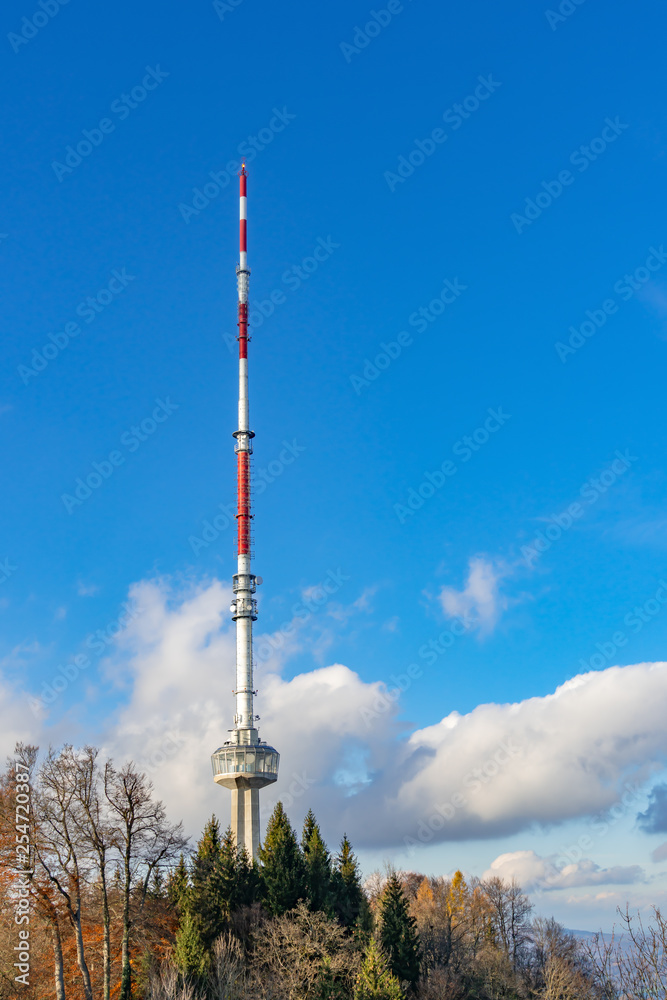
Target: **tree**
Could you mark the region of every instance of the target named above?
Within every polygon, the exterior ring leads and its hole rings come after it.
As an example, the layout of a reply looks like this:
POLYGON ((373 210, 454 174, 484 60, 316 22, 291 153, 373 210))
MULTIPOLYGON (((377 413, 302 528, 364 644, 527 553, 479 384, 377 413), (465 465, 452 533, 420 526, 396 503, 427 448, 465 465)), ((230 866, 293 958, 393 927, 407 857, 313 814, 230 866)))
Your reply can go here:
POLYGON ((360 922, 365 902, 368 909, 362 886, 358 862, 354 854, 349 840, 345 835, 341 842, 339 851, 335 858, 332 879, 333 910, 343 926, 350 927, 360 922))
POLYGON ((227 920, 240 907, 251 905, 257 899, 259 892, 259 878, 257 870, 244 846, 239 848, 231 828, 228 827, 222 840, 219 855, 217 885, 227 920))
POLYGON ((92 986, 84 945, 82 918, 85 883, 91 872, 90 841, 81 833, 84 822, 77 787, 77 767, 75 754, 71 745, 66 745, 59 753, 51 749, 39 772, 39 789, 34 792, 33 797, 39 818, 35 840, 35 852, 41 866, 48 879, 57 890, 65 904, 67 916, 74 932, 78 967, 82 977, 85 1000, 93 1000, 92 986))
POLYGON ((290 824, 281 802, 278 802, 268 823, 265 841, 259 851, 259 859, 261 863, 261 881, 264 899, 267 909, 274 915, 280 915, 295 907, 299 900, 305 899, 307 894, 305 862, 293 829, 290 824))
POLYGON ((514 879, 510 884, 505 882, 500 878, 495 876, 481 883, 490 906, 492 923, 497 942, 511 963, 512 969, 516 971, 525 945, 530 939, 529 915, 533 907, 514 879))
MULTIPOLYGON (((554 953, 547 960, 544 972, 544 986, 537 995, 540 1000, 582 1000, 593 996, 591 983, 587 981, 584 975, 569 961, 565 958, 554 953)), ((640 994, 647 997, 649 994, 640 994)))
POLYGON ((228 913, 224 896, 221 856, 222 845, 220 839, 217 817, 213 816, 206 824, 192 859, 190 875, 191 886, 188 897, 187 912, 196 915, 197 923, 205 948, 209 950, 214 941, 223 931, 228 913))
POLYGON ((355 976, 359 966, 359 957, 352 939, 337 922, 320 911, 312 912, 304 901, 291 911, 267 921, 254 935, 251 983, 251 996, 263 999, 269 997, 275 1000, 347 1000, 352 992, 355 976))
POLYGON ((380 901, 380 941, 391 971, 400 981, 404 981, 414 986, 419 978, 421 959, 421 949, 415 921, 410 914, 407 900, 396 872, 391 871, 380 901))
POLYGON ((190 879, 184 856, 181 852, 176 868, 172 870, 169 874, 167 882, 167 897, 172 907, 176 910, 179 915, 183 912, 187 905, 190 889, 190 879))
POLYGON ((410 906, 410 911, 416 922, 416 926, 423 952, 423 964, 425 970, 435 969, 438 965, 445 966, 449 960, 451 949, 451 917, 449 906, 442 906, 442 888, 441 881, 424 877, 410 906), (435 889, 438 893, 437 899, 435 889))
POLYGON ((187 910, 184 915, 176 935, 174 951, 174 958, 177 966, 184 976, 202 978, 205 974, 209 965, 209 955, 200 929, 199 921, 187 910))
POLYGON ((305 863, 305 877, 307 897, 311 909, 326 912, 330 912, 332 908, 332 879, 330 854, 321 836, 320 829, 310 809, 305 820, 302 841, 302 847, 305 863))
POLYGON ((99 751, 91 746, 86 746, 82 751, 73 753, 72 758, 75 774, 75 797, 78 807, 74 812, 73 819, 79 830, 83 843, 88 845, 96 860, 97 883, 102 903, 103 941, 103 999, 109 1000, 111 987, 111 926, 108 885, 109 856, 113 846, 113 830, 105 813, 100 795, 100 776, 97 760, 99 751))
POLYGON ((385 957, 379 949, 375 940, 371 938, 367 947, 362 965, 356 981, 354 993, 354 1000, 402 1000, 403 994, 398 979, 389 971, 385 957))
POLYGON ((601 935, 596 935, 586 949, 595 981, 601 995, 607 1000, 614 1000, 618 997, 630 1000, 663 1000, 667 995, 667 920, 658 907, 653 907, 652 914, 646 923, 640 914, 632 915, 627 907, 625 911, 618 911, 621 918, 622 934, 617 939, 615 935, 608 941, 601 935))
POLYGON ((104 781, 105 795, 115 822, 115 843, 120 855, 120 886, 122 906, 121 981, 119 1000, 130 1000, 132 987, 131 980, 130 947, 132 932, 136 917, 131 910, 131 893, 136 889, 137 913, 142 913, 153 871, 160 865, 168 865, 182 852, 187 842, 182 833, 182 822, 174 826, 167 822, 163 802, 153 800, 153 785, 130 761, 117 771, 110 762, 105 772, 104 781))

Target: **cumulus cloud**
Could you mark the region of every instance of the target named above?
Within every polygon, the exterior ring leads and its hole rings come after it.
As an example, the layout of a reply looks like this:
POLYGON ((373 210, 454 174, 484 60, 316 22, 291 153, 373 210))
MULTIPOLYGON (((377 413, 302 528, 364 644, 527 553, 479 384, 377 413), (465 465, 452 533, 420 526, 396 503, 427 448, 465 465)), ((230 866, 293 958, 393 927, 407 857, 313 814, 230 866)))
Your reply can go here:
MULTIPOLYGON (((502 835, 521 831, 536 823, 547 824, 604 813, 618 802, 629 782, 643 782, 666 758, 667 665, 660 663, 611 668, 575 677, 549 695, 508 705, 483 704, 464 716, 453 712, 436 724, 407 736, 396 721, 398 707, 381 682, 366 683, 349 666, 334 664, 303 672, 287 681, 282 675, 284 647, 277 642, 275 652, 260 663, 257 678, 262 735, 282 752, 280 783, 264 797, 290 795, 296 816, 311 804, 326 825, 347 830, 359 846, 396 846, 502 835)), ((137 584, 130 597, 144 609, 126 628, 106 669, 129 684, 127 700, 108 733, 113 751, 160 758, 166 732, 183 741, 178 751, 157 769, 155 779, 166 799, 200 819, 207 811, 228 809, 227 797, 211 784, 208 756, 224 739, 231 724, 234 677, 234 636, 227 615, 230 591, 214 580, 183 594, 165 580, 137 584)), ((272 650, 271 637, 258 636, 258 648, 272 650)))
POLYGON ((531 850, 524 850, 509 853, 505 853, 496 858, 484 874, 483 878, 499 877, 508 882, 514 879, 527 891, 541 890, 546 891, 604 885, 627 885, 645 881, 645 873, 639 865, 617 866, 608 869, 602 868, 590 859, 584 858, 578 861, 566 863, 555 855, 548 857, 541 857, 531 850))
POLYGON ((502 611, 506 609, 508 601, 500 592, 500 582, 507 574, 506 570, 481 556, 470 558, 468 576, 465 587, 460 591, 448 586, 443 587, 439 595, 439 600, 446 615, 451 618, 467 618, 479 623, 480 631, 490 632, 496 624, 502 611))
MULTIPOLYGON (((334 663, 284 677, 285 660, 295 648, 309 648, 318 637, 318 616, 314 615, 298 629, 257 637, 257 649, 263 651, 256 673, 261 736, 281 751, 281 779, 263 794, 263 815, 279 796, 286 798, 295 823, 311 805, 331 840, 346 831, 359 847, 407 848, 440 841, 490 838, 577 818, 601 815, 619 803, 622 797, 665 765, 666 754, 667 663, 610 668, 577 676, 549 695, 512 704, 483 704, 463 716, 454 711, 435 724, 409 734, 398 720, 398 694, 379 681, 366 682, 350 666, 334 663)), ((233 718, 235 639, 228 609, 232 592, 216 580, 187 584, 161 579, 136 583, 129 596, 142 613, 128 619, 99 671, 114 687, 114 709, 104 733, 85 733, 116 759, 132 757, 148 770, 174 818, 185 817, 188 830, 196 834, 213 810, 226 822, 229 815, 229 796, 212 782, 210 755, 225 740, 233 718)), ((572 877, 597 879, 596 871, 579 868, 572 877)), ((8 725, 20 731, 22 721, 8 708, 8 725)), ((411 679, 416 692, 420 678, 411 679)))
POLYGON ((667 832, 667 783, 663 783, 655 786, 650 793, 648 809, 643 813, 639 813, 637 818, 640 826, 646 833, 662 833, 667 832))

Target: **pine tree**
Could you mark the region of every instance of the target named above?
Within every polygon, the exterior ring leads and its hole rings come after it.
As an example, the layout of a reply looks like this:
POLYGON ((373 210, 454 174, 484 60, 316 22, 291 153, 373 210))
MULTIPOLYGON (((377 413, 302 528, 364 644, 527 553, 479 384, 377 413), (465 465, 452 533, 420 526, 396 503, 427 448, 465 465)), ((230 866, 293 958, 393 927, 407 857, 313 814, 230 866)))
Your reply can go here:
POLYGON ((278 802, 268 823, 265 841, 259 851, 259 859, 261 863, 261 883, 264 900, 267 908, 273 915, 280 915, 293 908, 300 899, 305 899, 307 894, 305 861, 293 829, 290 824, 281 802, 278 802))
POLYGON ((421 958, 421 948, 414 918, 410 915, 408 904, 400 881, 395 872, 391 872, 380 901, 380 941, 392 973, 401 981, 405 981, 414 986, 419 978, 421 958))
POLYGON ((332 880, 332 886, 334 901, 334 912, 343 926, 350 927, 356 924, 359 920, 365 898, 362 887, 358 863, 347 836, 343 836, 339 852, 336 856, 332 880))
POLYGON ((312 810, 309 811, 305 819, 302 840, 302 848, 304 856, 306 869, 306 886, 308 903, 311 910, 316 911, 330 912, 333 904, 331 861, 329 852, 323 840, 312 810))
POLYGON ((174 955, 175 963, 183 975, 200 978, 206 973, 209 963, 209 956, 200 930, 199 922, 188 910, 184 915, 175 939, 174 955))
POLYGON ((375 940, 371 938, 355 985, 354 1000, 403 1000, 403 994, 399 982, 387 967, 387 961, 377 945, 375 940))

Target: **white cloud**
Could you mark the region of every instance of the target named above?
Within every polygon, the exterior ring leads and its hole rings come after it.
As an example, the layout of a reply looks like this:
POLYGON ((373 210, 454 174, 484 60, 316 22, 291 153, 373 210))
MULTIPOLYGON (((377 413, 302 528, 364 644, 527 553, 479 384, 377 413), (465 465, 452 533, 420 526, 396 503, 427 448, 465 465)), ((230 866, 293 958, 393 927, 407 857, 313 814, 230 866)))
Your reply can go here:
MULTIPOLYGON (((337 663, 302 672, 288 680, 281 675, 285 659, 296 648, 309 648, 321 627, 315 614, 300 632, 258 638, 257 647, 268 650, 256 668, 261 735, 282 753, 280 782, 264 793, 263 810, 280 796, 288 796, 295 822, 312 805, 331 840, 346 831, 357 846, 376 849, 499 836, 582 817, 599 816, 612 807, 635 810, 635 792, 622 807, 615 806, 630 787, 642 783, 667 761, 667 663, 656 663, 612 668, 577 676, 549 695, 510 704, 483 704, 463 716, 454 711, 435 724, 407 735, 397 720, 399 707, 382 682, 367 682, 347 666, 337 663)), ((184 585, 155 579, 131 587, 130 599, 143 610, 119 633, 111 654, 101 663, 100 674, 117 685, 114 699, 122 699, 103 732, 82 732, 118 759, 133 757, 148 769, 173 818, 185 817, 188 830, 196 834, 213 810, 226 822, 230 797, 211 780, 210 755, 227 737, 233 715, 235 640, 228 610, 231 591, 216 580, 184 585)), ((26 719, 11 708, 16 695, 9 691, 2 705, 9 727, 4 744, 15 731, 25 739, 26 719)), ((596 880, 598 871, 578 867, 570 877, 596 880)), ((422 680, 412 679, 415 694, 422 680)))
POLYGON ((468 578, 465 587, 460 591, 448 586, 443 587, 439 596, 439 600, 446 615, 451 618, 459 617, 471 619, 479 623, 481 632, 490 632, 498 621, 500 614, 508 605, 507 598, 500 593, 500 582, 508 574, 506 570, 481 556, 470 558, 468 578))
POLYGON ((508 882, 514 879, 528 892, 536 890, 548 891, 598 885, 627 885, 645 881, 646 877, 642 868, 637 865, 602 868, 590 859, 584 858, 578 861, 562 864, 563 860, 555 855, 548 857, 541 857, 531 850, 523 850, 503 854, 495 859, 482 877, 487 878, 497 876, 508 882))
POLYGON ((94 584, 87 584, 83 581, 79 581, 77 585, 77 594, 80 596, 93 596, 99 591, 99 587, 94 584))

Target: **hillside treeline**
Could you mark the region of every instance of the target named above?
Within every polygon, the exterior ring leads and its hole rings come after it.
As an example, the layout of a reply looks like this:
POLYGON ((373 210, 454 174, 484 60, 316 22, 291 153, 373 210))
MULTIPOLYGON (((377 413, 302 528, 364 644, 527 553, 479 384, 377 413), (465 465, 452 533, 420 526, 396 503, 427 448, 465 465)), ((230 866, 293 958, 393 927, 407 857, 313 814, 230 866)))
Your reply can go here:
POLYGON ((252 862, 212 817, 194 848, 189 850, 180 825, 170 823, 146 776, 133 764, 101 763, 96 748, 51 750, 39 766, 36 747, 19 745, 0 780, 0 1000, 282 1000, 491 1000, 529 998, 544 1000, 663 1000, 667 994, 667 925, 657 909, 647 924, 623 914, 624 936, 610 941, 599 936, 586 946, 553 920, 533 917, 533 906, 520 886, 497 879, 433 878, 410 872, 376 873, 364 883, 347 837, 331 852, 311 811, 298 835, 279 802, 271 816, 258 860, 252 862))

